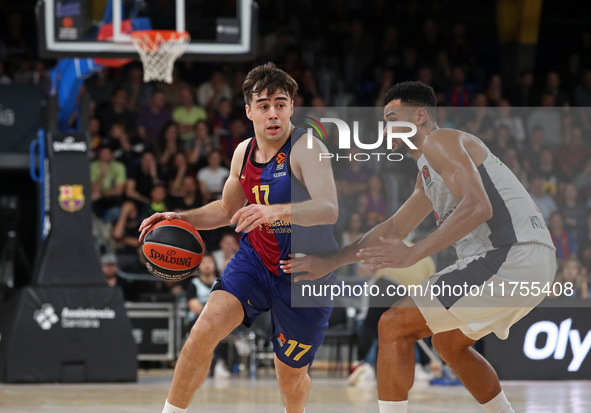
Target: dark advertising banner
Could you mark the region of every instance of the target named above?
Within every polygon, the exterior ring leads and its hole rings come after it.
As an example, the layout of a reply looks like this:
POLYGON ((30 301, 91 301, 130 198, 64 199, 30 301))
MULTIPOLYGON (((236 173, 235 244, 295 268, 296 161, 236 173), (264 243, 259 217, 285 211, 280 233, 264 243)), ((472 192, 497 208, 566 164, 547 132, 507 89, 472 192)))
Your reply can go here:
POLYGON ((0 310, 4 314, 10 314, 10 317, 0 317, 0 379, 9 382, 81 382, 104 381, 136 381, 136 350, 120 289, 105 286, 101 288, 69 288, 27 287, 15 294, 0 310))
POLYGON ((80 38, 87 28, 88 24, 88 15, 86 10, 88 2, 85 2, 81 0, 57 0, 55 4, 54 23, 55 39, 62 41, 75 41, 80 39, 80 38))
POLYGON ((29 153, 29 146, 32 140, 36 138, 37 132, 41 125, 41 114, 42 96, 38 87, 29 85, 2 85, 0 88, 0 152, 15 153, 29 153))
MULTIPOLYGON (((574 307, 575 300, 560 301, 564 307, 538 307, 511 328, 509 338, 504 341, 491 334, 483 339, 484 349, 484 355, 496 370, 501 380, 550 380, 591 379, 591 325, 589 321, 591 314, 591 307, 574 307)), ((584 301, 575 303, 590 305, 584 301)))
POLYGON ((47 150, 49 159, 46 176, 45 191, 46 220, 43 224, 44 233, 47 238, 44 244, 34 272, 34 285, 104 285, 105 283, 92 238, 91 223, 92 206, 87 137, 87 133, 49 133, 47 139, 47 150))

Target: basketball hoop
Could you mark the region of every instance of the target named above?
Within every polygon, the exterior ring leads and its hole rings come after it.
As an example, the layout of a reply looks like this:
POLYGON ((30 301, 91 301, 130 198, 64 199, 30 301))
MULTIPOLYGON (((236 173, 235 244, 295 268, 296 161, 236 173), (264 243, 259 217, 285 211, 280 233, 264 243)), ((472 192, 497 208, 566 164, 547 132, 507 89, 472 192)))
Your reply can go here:
POLYGON ((135 31, 131 33, 132 42, 141 58, 144 70, 144 82, 148 82, 154 80, 168 83, 172 83, 172 74, 175 61, 183 54, 190 39, 188 32, 179 32, 172 30, 144 30, 142 31, 135 31))

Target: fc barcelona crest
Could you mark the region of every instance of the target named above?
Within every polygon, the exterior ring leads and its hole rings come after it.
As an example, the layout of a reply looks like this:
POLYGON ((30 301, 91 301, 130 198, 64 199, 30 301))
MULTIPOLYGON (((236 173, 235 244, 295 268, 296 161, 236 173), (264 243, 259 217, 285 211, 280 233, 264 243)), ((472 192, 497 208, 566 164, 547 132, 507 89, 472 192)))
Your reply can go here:
POLYGON ((58 200, 60 207, 64 210, 70 212, 74 212, 78 211, 82 209, 85 203, 85 198, 83 192, 83 185, 62 185, 58 187, 60 192, 58 200))

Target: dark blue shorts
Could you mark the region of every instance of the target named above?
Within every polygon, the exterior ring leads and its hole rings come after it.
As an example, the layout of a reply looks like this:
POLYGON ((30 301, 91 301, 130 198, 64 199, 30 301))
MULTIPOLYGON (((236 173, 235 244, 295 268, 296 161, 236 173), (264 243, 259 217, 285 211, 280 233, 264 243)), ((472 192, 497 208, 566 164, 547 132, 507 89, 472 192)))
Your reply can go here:
POLYGON ((317 350, 322 343, 332 309, 332 305, 327 307, 291 307, 291 283, 288 277, 275 275, 266 268, 256 252, 244 238, 240 245, 240 249, 228 263, 221 274, 221 289, 230 293, 239 299, 244 309, 246 315, 244 323, 248 328, 260 314, 266 311, 270 311, 272 320, 271 337, 275 353, 280 360, 291 367, 298 368, 305 366, 311 363, 317 350))

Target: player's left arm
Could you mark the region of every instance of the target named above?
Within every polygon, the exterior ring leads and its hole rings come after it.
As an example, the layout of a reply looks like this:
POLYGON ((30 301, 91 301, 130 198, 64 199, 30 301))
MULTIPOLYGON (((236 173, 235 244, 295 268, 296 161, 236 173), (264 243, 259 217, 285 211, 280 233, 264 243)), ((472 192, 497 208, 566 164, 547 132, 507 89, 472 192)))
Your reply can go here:
POLYGON ((293 146, 290 159, 292 178, 296 178, 306 187, 311 199, 300 203, 292 203, 291 208, 290 222, 303 226, 334 224, 338 218, 338 200, 332 165, 330 159, 320 159, 320 153, 328 153, 326 146, 317 138, 311 139, 312 147, 308 149, 308 138, 305 134, 293 146))
POLYGON ((319 155, 328 151, 324 145, 317 139, 313 139, 312 149, 307 149, 307 137, 303 136, 292 146, 290 161, 292 175, 304 184, 311 198, 310 200, 299 203, 267 205, 249 205, 239 210, 232 219, 230 223, 237 223, 236 232, 242 231, 249 232, 261 224, 274 222, 279 220, 303 226, 309 226, 329 224, 334 224, 338 217, 338 205, 337 194, 330 160, 326 159, 320 160, 319 155))
POLYGON ((463 143, 463 139, 471 139, 457 131, 439 131, 435 136, 427 137, 423 145, 423 152, 426 158, 435 170, 439 172, 452 194, 459 202, 456 208, 437 230, 410 248, 411 254, 415 263, 450 246, 461 239, 483 223, 492 217, 493 209, 476 166, 474 162, 463 143))

